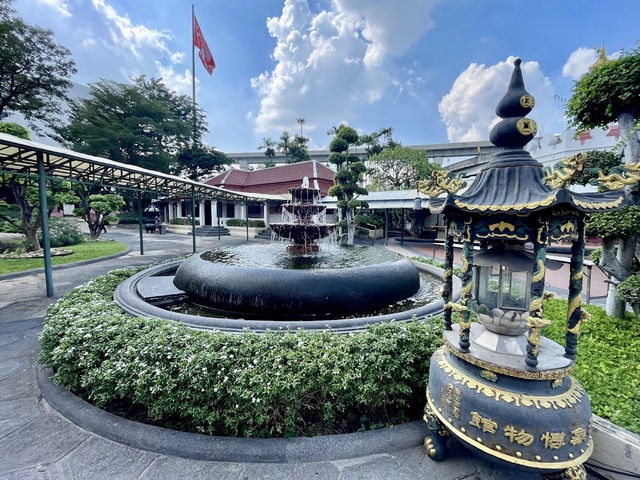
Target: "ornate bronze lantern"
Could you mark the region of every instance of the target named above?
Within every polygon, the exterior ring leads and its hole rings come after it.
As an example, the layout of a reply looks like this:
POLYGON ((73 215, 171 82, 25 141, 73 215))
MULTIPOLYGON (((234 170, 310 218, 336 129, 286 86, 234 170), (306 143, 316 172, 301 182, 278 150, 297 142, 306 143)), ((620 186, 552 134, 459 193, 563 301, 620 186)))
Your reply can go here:
POLYGON ((489 139, 506 150, 496 154, 464 193, 457 195, 443 177, 422 191, 433 195, 438 190, 447 190, 447 197, 431 199, 431 213, 442 213, 446 221, 444 298, 445 302, 445 322, 444 345, 432 357, 424 418, 431 432, 424 442, 430 457, 438 461, 445 457, 445 437, 451 434, 480 454, 515 467, 568 478, 584 478, 583 464, 590 456, 593 446, 589 430, 591 412, 589 398, 582 386, 572 377, 580 323, 584 313, 580 309, 584 242, 584 213, 611 210, 623 205, 623 194, 618 192, 577 194, 564 186, 548 185, 542 166, 522 149, 534 136, 537 129, 534 121, 525 117, 534 106, 534 98, 525 90, 520 67, 520 59, 516 59, 514 71, 507 91, 495 110, 503 120, 492 129, 489 139), (541 329, 549 323, 543 316, 543 292, 546 270, 560 266, 546 260, 546 246, 551 241, 572 241, 570 269, 569 302, 565 348, 541 336, 541 329), (460 303, 452 303, 453 239, 463 243, 463 271, 460 303), (471 323, 472 310, 477 314, 478 322, 471 323), (452 323, 453 314, 460 316, 457 324, 452 323))

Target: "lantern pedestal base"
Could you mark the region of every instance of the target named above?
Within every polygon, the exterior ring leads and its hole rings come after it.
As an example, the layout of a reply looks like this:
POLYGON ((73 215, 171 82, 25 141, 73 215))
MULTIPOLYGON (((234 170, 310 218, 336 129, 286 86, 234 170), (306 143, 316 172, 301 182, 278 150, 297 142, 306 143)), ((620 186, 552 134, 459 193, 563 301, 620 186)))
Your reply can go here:
POLYGON ((577 380, 562 370, 533 372, 511 366, 484 363, 481 367, 466 360, 480 348, 472 343, 471 351, 462 358, 446 344, 432 355, 424 419, 431 433, 425 440, 428 455, 436 461, 445 458, 445 437, 450 434, 480 455, 513 468, 553 475, 578 474, 583 470, 581 466, 589 457, 594 446, 589 432, 591 412, 589 397, 577 380), (538 373, 539 379, 524 378, 508 375, 510 369, 524 373, 538 373))

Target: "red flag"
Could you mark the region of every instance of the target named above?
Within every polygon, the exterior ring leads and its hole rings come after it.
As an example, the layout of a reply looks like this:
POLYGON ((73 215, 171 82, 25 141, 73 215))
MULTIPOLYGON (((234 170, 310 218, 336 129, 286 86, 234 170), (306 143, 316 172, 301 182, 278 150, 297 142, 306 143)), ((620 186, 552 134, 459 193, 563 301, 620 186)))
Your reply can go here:
POLYGON ((197 21, 194 14, 194 27, 193 38, 194 46, 200 50, 198 55, 208 73, 211 75, 215 67, 215 62, 197 21))

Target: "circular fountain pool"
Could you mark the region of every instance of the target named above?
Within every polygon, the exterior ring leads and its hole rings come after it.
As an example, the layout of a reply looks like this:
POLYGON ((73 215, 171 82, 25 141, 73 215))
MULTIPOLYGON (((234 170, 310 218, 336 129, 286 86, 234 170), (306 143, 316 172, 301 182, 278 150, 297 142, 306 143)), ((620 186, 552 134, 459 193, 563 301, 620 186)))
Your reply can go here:
POLYGON ((436 300, 441 281, 432 267, 419 265, 420 273, 413 262, 385 249, 359 246, 334 247, 315 255, 290 256, 282 244, 254 245, 224 248, 194 255, 186 260, 149 268, 133 276, 119 286, 115 293, 115 300, 130 314, 168 318, 199 328, 240 331, 246 328, 257 331, 288 328, 321 329, 329 327, 338 332, 363 329, 366 324, 387 321, 404 321, 437 313, 442 310, 442 300, 436 300), (181 270, 188 273, 181 280, 181 270))

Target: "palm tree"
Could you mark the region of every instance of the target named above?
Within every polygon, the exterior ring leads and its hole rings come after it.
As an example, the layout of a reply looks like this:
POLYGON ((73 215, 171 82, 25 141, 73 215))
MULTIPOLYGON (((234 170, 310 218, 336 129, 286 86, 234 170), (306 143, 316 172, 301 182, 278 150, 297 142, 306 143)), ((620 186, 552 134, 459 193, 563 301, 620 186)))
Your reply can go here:
POLYGON ((268 159, 269 161, 274 157, 276 152, 274 148, 276 145, 275 141, 274 141, 269 137, 264 137, 262 140, 263 142, 264 143, 256 148, 259 150, 265 149, 265 155, 268 159))
POLYGON ((280 138, 280 142, 277 145, 278 150, 283 153, 288 159, 291 148, 291 138, 289 132, 285 131, 284 130, 280 138))
POLYGON ((303 133, 302 128, 304 123, 305 125, 306 121, 304 117, 298 117, 297 120, 297 122, 300 126, 300 137, 303 137, 303 133))

